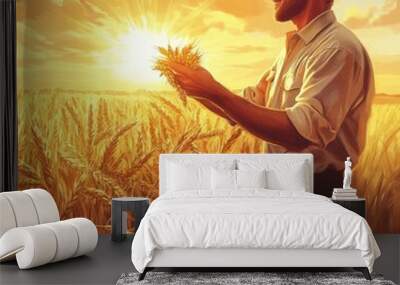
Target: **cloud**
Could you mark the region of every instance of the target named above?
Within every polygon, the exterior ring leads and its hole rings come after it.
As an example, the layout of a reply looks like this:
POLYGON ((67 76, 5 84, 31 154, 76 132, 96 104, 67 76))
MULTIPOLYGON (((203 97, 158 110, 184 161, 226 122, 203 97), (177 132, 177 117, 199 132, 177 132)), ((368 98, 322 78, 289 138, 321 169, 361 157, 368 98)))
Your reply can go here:
POLYGON ((246 44, 248 45, 236 46, 227 46, 225 49, 226 52, 233 53, 244 53, 257 52, 261 52, 263 53, 269 51, 269 47, 265 46, 257 46, 246 44))
POLYGON ((344 25, 345 25, 350 28, 355 29, 360 29, 365 28, 371 26, 370 20, 371 18, 371 12, 367 14, 369 15, 359 16, 353 16, 344 21, 344 25))
POLYGON ((354 29, 358 29, 376 27, 383 27, 388 26, 394 29, 400 29, 400 0, 388 0, 385 4, 381 11, 373 8, 370 8, 368 12, 361 16, 352 16, 345 20, 344 24, 349 27, 354 29))
POLYGON ((273 61, 271 58, 266 58, 259 60, 244 64, 230 65, 232 67, 245 69, 254 70, 261 70, 259 73, 266 70, 270 69, 273 61))
POLYGON ((381 56, 377 56, 373 59, 374 69, 375 73, 383 75, 384 74, 389 75, 387 74, 395 75, 399 75, 400 57, 399 55, 379 55, 381 56))
POLYGON ((114 43, 101 37, 107 35, 112 35, 115 24, 108 15, 104 11, 102 7, 95 4, 102 4, 102 0, 91 1, 89 0, 70 0, 66 1, 42 0, 29 1, 29 0, 17 1, 17 29, 18 33, 17 38, 19 48, 24 48, 24 55, 23 60, 19 60, 19 64, 24 64, 25 67, 38 66, 42 60, 42 64, 50 62, 66 62, 86 64, 90 64, 95 62, 91 52, 106 50, 114 43))
POLYGON ((389 6, 391 6, 391 10, 390 8, 386 13, 383 13, 380 17, 373 21, 373 24, 378 26, 382 26, 395 25, 400 24, 400 0, 396 0, 392 1, 389 1, 389 6))
MULTIPOLYGON (((292 30, 293 26, 290 22, 282 23, 276 21, 274 15, 274 4, 272 0, 254 0, 250 1, 236 0, 232 0, 228 1, 224 0, 216 0, 212 1, 205 1, 207 8, 204 12, 204 16, 208 16, 208 13, 218 11, 241 20, 244 24, 243 32, 265 33, 275 37, 282 37, 288 30, 292 30)), ((198 4, 198 0, 184 0, 186 6, 194 9, 198 4)), ((203 27, 207 30, 207 25, 203 27)))
POLYGON ((272 36, 276 37, 280 37, 284 35, 288 30, 292 30, 293 26, 290 22, 282 23, 276 21, 274 14, 275 14, 273 1, 258 0, 254 0, 250 2, 240 0, 230 1, 220 0, 216 2, 216 9, 219 9, 224 12, 229 13, 245 21, 245 32, 258 32, 270 34, 272 36))

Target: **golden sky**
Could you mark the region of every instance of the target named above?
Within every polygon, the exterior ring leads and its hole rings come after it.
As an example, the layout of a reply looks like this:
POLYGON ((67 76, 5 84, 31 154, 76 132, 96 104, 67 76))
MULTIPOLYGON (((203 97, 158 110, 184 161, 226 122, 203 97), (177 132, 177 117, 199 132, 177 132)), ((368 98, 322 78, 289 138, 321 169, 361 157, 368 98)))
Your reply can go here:
MULTIPOLYGON (((278 23, 274 20, 272 0, 129 0, 17 0, 17 22, 19 88, 53 88, 109 90, 164 89, 169 87, 151 67, 156 54, 156 46, 170 44, 177 45, 195 41, 203 55, 203 65, 213 73, 214 77, 231 89, 239 89, 255 83, 259 77, 270 65, 283 47, 285 33, 294 27, 289 23, 278 23)), ((335 0, 334 8, 337 18, 357 35, 367 48, 374 63, 377 91, 381 93, 400 94, 400 0, 335 0)))

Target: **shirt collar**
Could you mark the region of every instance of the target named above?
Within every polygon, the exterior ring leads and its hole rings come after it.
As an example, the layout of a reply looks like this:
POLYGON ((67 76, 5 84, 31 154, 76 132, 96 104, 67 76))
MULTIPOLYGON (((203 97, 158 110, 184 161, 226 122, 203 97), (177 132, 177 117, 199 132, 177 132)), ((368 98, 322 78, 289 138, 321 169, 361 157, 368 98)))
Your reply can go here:
POLYGON ((305 26, 299 31, 297 33, 298 36, 303 40, 306 45, 312 41, 315 37, 318 34, 324 29, 328 26, 336 22, 336 18, 332 10, 329 10, 322 13, 315 18, 309 23, 305 26))

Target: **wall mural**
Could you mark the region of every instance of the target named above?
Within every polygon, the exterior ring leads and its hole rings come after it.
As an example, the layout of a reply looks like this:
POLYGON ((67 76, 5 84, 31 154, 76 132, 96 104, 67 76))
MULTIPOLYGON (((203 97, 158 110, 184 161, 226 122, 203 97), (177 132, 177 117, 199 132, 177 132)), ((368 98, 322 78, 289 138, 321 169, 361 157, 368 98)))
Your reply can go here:
MULTIPOLYGON (((284 46, 286 32, 294 28, 288 23, 275 22, 273 1, 257 0, 250 1, 198 0, 175 1, 171 0, 17 0, 18 93, 19 125, 19 188, 41 187, 49 190, 55 198, 63 218, 82 216, 91 218, 103 232, 110 230, 110 199, 116 196, 145 196, 155 199, 158 194, 158 157, 160 153, 180 152, 201 153, 258 153, 264 151, 264 142, 237 126, 233 126, 192 99, 183 100, 154 67, 160 52, 156 47, 181 47, 193 43, 201 56, 201 63, 222 83, 239 94, 244 88, 255 84, 263 73, 270 67, 284 46)), ((400 0, 336 0, 334 6, 336 17, 357 35, 368 50, 374 66, 377 95, 374 99, 368 124, 366 145, 354 170, 354 183, 359 195, 367 198, 367 214, 369 223, 375 232, 400 233, 400 11, 400 0)))

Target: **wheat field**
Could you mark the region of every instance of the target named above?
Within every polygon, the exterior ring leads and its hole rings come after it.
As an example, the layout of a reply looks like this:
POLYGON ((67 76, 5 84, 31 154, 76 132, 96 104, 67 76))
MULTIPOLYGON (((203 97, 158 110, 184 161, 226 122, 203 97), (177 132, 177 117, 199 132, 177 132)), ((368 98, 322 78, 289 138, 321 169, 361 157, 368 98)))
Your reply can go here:
MULTIPOLYGON (((53 89, 27 90, 18 92, 19 146, 19 189, 39 187, 48 190, 56 200, 62 218, 81 216, 91 219, 102 233, 110 231, 111 197, 126 196, 146 196, 154 200, 158 194, 158 157, 160 153, 258 153, 263 151, 263 143, 238 127, 232 127, 222 119, 212 114, 190 99, 185 106, 175 92, 161 92, 139 91, 131 92, 109 91, 88 91, 53 89)), ((367 146, 355 171, 355 185, 359 190, 359 195, 367 197, 367 214, 369 223, 375 232, 395 233, 400 231, 400 126, 392 122, 400 122, 399 104, 375 104, 369 123, 367 146)))

